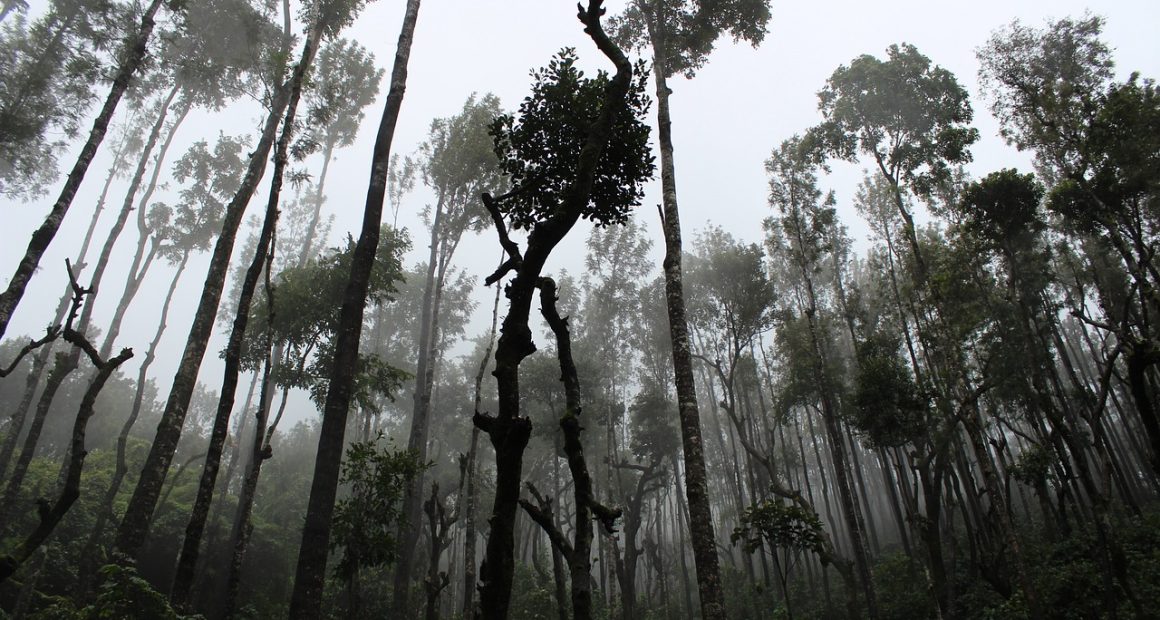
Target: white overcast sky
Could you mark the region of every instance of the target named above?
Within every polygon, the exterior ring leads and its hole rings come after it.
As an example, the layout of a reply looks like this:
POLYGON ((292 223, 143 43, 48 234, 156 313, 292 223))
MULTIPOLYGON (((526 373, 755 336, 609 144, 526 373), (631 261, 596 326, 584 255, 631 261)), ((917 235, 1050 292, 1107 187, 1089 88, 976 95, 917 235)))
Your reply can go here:
MULTIPOLYGON (((1089 11, 1107 18, 1103 39, 1112 47, 1121 79, 1136 70, 1146 77, 1160 77, 1160 0, 984 0, 949 2, 908 0, 774 2, 767 37, 758 50, 723 40, 695 80, 671 80, 678 195, 687 240, 710 221, 749 242, 761 239, 760 221, 768 214, 764 161, 773 146, 818 122, 816 93, 835 68, 864 53, 882 56, 888 45, 906 41, 955 74, 972 95, 981 140, 974 148, 975 163, 969 169, 977 176, 1006 166, 1029 169, 1027 157, 1002 143, 977 85, 975 51, 993 31, 1017 18, 1037 27, 1050 18, 1078 17, 1089 11)), ((425 137, 431 119, 455 114, 471 92, 494 92, 511 110, 527 93, 530 69, 544 65, 560 47, 575 46, 589 71, 608 65, 583 33, 572 2, 560 0, 426 0, 422 6, 411 59, 407 91, 394 144, 396 153, 411 153, 425 137)), ((108 163, 100 155, 8 330, 9 337, 37 332, 46 324, 64 283, 63 258, 75 253, 108 163)), ((336 217, 332 240, 359 228, 372 146, 387 79, 378 103, 370 110, 356 145, 339 154, 327 186, 328 208, 336 217)), ((48 198, 31 204, 0 204, 0 278, 7 280, 50 203, 48 198)), ((380 0, 367 8, 347 34, 375 52, 380 66, 390 69, 404 2, 380 0)), ((164 397, 186 334, 206 267, 205 258, 191 264, 155 373, 164 397)), ((255 107, 239 106, 216 116, 200 115, 184 125, 169 160, 198 138, 212 141, 219 131, 253 133, 259 120, 255 107)), ((119 344, 143 352, 153 329, 168 276, 161 268, 146 281, 144 297, 131 312, 119 344)), ((97 302, 96 325, 101 326, 111 315, 136 234, 131 228, 121 240, 107 291, 97 302)), ((856 236, 863 230, 850 204, 861 166, 837 166, 827 188, 836 190, 840 213, 856 236)), ((493 233, 463 243, 456 262, 483 278, 498 255, 493 233)), ((588 223, 580 224, 547 269, 580 272, 588 223)), ((420 259, 423 231, 416 214, 430 196, 417 190, 402 207, 398 222, 411 228, 416 248, 410 262, 420 259)), ((639 216, 660 246, 655 206, 659 199, 659 177, 652 185, 639 216)), ((218 334, 200 379, 212 387, 220 382, 216 353, 225 339, 218 334)), ((264 186, 249 208, 254 213, 264 201, 264 186)), ((609 15, 618 12, 626 2, 608 0, 609 15)), ((107 216, 97 234, 111 225, 107 216)))

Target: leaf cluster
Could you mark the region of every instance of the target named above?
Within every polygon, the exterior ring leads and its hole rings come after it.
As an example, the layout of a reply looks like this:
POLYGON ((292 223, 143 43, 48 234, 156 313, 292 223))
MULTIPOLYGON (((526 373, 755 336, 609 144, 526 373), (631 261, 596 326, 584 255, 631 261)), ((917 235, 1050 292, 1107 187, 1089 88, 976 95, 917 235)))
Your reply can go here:
MULTIPOLYGON (((500 210, 510 218, 513 229, 530 229, 562 207, 568 199, 568 192, 574 191, 575 164, 586 141, 589 126, 600 113, 611 79, 603 70, 594 78, 587 78, 576 65, 577 57, 574 48, 565 48, 554 56, 547 67, 532 71, 532 93, 523 100, 516 115, 505 114, 496 118, 489 128, 500 168, 510 179, 513 190, 501 199, 500 210)), ((645 121, 650 102, 645 92, 647 73, 638 61, 623 109, 616 114, 609 141, 598 162, 589 200, 581 208, 581 216, 601 226, 625 223, 632 208, 639 205, 644 193, 643 183, 653 177, 654 162, 649 143, 649 127, 645 121)))
POLYGON ((752 553, 760 549, 767 544, 772 548, 819 553, 825 550, 825 536, 821 521, 815 513, 795 504, 786 502, 780 499, 766 499, 747 508, 740 518, 740 522, 731 535, 731 543, 736 544, 740 541, 747 552, 752 553))
POLYGON ((822 152, 846 161, 856 161, 860 153, 872 156, 883 172, 895 182, 904 184, 919 197, 929 198, 952 179, 953 165, 971 162, 969 148, 979 137, 978 131, 968 125, 974 117, 968 94, 951 72, 932 63, 911 44, 889 46, 886 61, 865 54, 836 70, 819 93, 819 107, 825 120, 807 133, 807 140, 822 152))
POLYGON ((397 542, 394 537, 399 520, 406 518, 402 513, 402 498, 412 480, 428 467, 412 451, 384 449, 381 445, 382 434, 372 441, 351 443, 341 468, 340 483, 349 487, 349 496, 337 502, 332 523, 331 547, 335 550, 342 549, 342 557, 334 569, 337 576, 349 580, 360 568, 385 565, 394 561, 397 542))

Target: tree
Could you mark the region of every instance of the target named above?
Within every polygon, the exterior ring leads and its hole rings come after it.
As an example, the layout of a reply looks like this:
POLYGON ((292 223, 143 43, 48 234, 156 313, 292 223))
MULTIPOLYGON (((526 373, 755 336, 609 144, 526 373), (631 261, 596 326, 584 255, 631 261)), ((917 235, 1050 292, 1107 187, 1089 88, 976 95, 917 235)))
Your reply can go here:
POLYGON ((735 545, 740 541, 747 552, 751 553, 762 550, 767 544, 772 554, 781 559, 775 563, 782 589, 786 594, 785 602, 787 618, 793 619, 792 607, 789 595, 788 580, 800 552, 822 553, 825 544, 823 526, 816 514, 806 510, 799 505, 785 502, 781 498, 756 503, 747 509, 741 517, 740 522, 731 535, 731 540, 735 545))
POLYGON ((935 65, 911 44, 890 45, 885 61, 865 54, 836 69, 819 94, 819 108, 825 120, 807 133, 806 142, 826 155, 856 163, 862 154, 870 156, 878 170, 893 188, 895 204, 904 221, 904 233, 913 250, 920 280, 925 278, 925 269, 912 214, 903 199, 904 191, 928 200, 953 181, 953 167, 971 161, 968 147, 978 139, 978 131, 969 126, 973 116, 967 92, 960 86, 952 73, 935 65))
POLYGON ((648 150, 648 128, 640 119, 648 107, 643 91, 645 76, 636 72, 619 47, 608 38, 599 21, 604 11, 599 0, 591 0, 578 16, 591 40, 616 67, 615 76, 586 79, 575 66, 575 53, 567 49, 556 56, 546 69, 535 71, 532 93, 520 106, 519 117, 500 117, 492 127, 501 168, 510 178, 514 189, 503 197, 482 196, 508 258, 486 281, 489 286, 513 271, 515 275, 505 290, 510 303, 495 353, 499 407, 496 416, 477 413, 473 423, 488 435, 496 451, 497 477, 486 556, 481 568, 481 609, 484 618, 506 618, 509 609, 514 568, 514 525, 519 495, 523 453, 531 433, 531 420, 520 415, 519 364, 535 350, 528 324, 531 304, 547 256, 582 217, 604 226, 622 222, 642 195, 641 184, 652 174, 652 160, 648 150), (509 237, 505 217, 515 229, 530 228, 524 253, 509 237))
MULTIPOLYGON (((477 202, 480 193, 501 191, 502 180, 487 128, 501 112, 498 98, 489 94, 478 99, 473 95, 469 97, 460 113, 453 117, 433 121, 428 139, 420 148, 423 181, 436 192, 436 203, 429 218, 430 235, 417 345, 416 377, 410 430, 407 448, 426 458, 437 351, 441 328, 441 308, 445 283, 454 253, 467 230, 478 231, 487 223, 487 213, 477 202)), ((414 551, 420 524, 420 489, 424 486, 421 474, 407 490, 404 503, 405 530, 400 530, 400 561, 395 572, 393 607, 395 615, 403 616, 407 614, 414 551)))
MULTIPOLYGON (((126 18, 126 7, 115 2, 65 0, 47 3, 47 11, 30 25, 25 14, 21 14, 0 33, 0 109, 0 196, 29 199, 41 195, 57 176, 57 157, 68 143, 57 136, 75 137, 95 96, 93 86, 104 69, 102 63, 107 60, 102 53, 117 36, 126 18)), ((14 3, 6 2, 4 8, 9 9, 14 3)))
POLYGON ((383 203, 386 196, 391 147, 405 89, 409 56, 421 0, 408 0, 392 69, 390 87, 373 149, 370 179, 360 235, 353 251, 349 278, 341 305, 332 365, 307 513, 305 519, 290 611, 291 618, 317 618, 320 612, 330 531, 346 425, 354 382, 368 286, 378 246, 383 203))
POLYGON ((809 333, 814 387, 821 401, 824 424, 829 441, 839 493, 869 617, 873 619, 879 615, 865 539, 866 529, 862 512, 851 484, 847 450, 840 427, 838 394, 839 386, 830 369, 833 346, 819 316, 825 309, 821 307, 815 279, 826 267, 825 261, 832 250, 829 246, 829 233, 836 217, 832 195, 822 198, 822 192, 817 188, 816 173, 799 139, 791 139, 775 149, 766 165, 770 178, 770 205, 780 214, 766 221, 771 250, 785 259, 791 267, 789 276, 799 290, 797 308, 804 316, 809 333))
POLYGON ((657 102, 658 139, 661 153, 662 220, 665 242, 664 275, 675 379, 685 462, 685 482, 690 514, 690 525, 703 617, 712 620, 723 618, 724 611, 704 457, 685 310, 681 263, 682 257, 681 231, 675 182, 668 79, 679 72, 690 78, 706 61, 717 39, 727 32, 737 39, 757 45, 763 40, 770 13, 769 0, 729 0, 722 2, 708 2, 701 0, 635 0, 614 27, 619 40, 629 47, 651 47, 657 102))
POLYGON ((395 537, 397 521, 406 517, 402 509, 402 503, 407 487, 428 465, 419 459, 415 453, 407 450, 387 450, 380 446, 383 442, 381 434, 373 441, 351 443, 342 467, 341 483, 350 487, 350 496, 338 501, 334 511, 332 549, 341 551, 341 558, 334 568, 335 574, 345 582, 348 594, 346 613, 353 617, 359 617, 359 574, 361 569, 391 564, 395 561, 400 541, 395 537))
POLYGON ((71 171, 56 201, 40 227, 33 233, 25 253, 4 292, 0 294, 0 337, 3 337, 12 315, 20 301, 27 285, 67 213, 94 156, 104 137, 113 115, 132 78, 145 59, 147 44, 154 27, 154 18, 161 5, 161 0, 152 0, 140 18, 140 26, 125 38, 123 57, 119 62, 113 84, 71 171))

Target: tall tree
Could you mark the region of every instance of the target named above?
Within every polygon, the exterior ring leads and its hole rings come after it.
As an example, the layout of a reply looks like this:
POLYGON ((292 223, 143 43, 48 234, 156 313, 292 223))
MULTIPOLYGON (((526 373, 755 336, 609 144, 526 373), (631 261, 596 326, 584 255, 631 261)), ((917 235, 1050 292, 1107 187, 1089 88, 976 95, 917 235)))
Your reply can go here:
POLYGON ((713 521, 709 502, 700 423, 689 344, 681 266, 682 252, 681 233, 675 179, 668 79, 681 72, 689 78, 705 63, 717 39, 727 32, 735 38, 756 45, 763 40, 770 13, 768 0, 731 0, 710 2, 703 0, 635 0, 616 26, 618 38, 631 47, 651 47, 657 102, 658 135, 661 157, 662 199, 662 224, 665 241, 664 269, 674 368, 685 460, 685 481, 690 513, 690 525, 703 617, 707 620, 724 618, 724 604, 720 583, 713 521))
POLYGON ((371 271, 378 249, 383 204, 386 196, 388 169, 394 133, 403 101, 412 42, 421 0, 408 0, 392 69, 390 86, 373 148, 370 178, 360 234, 353 252, 348 283, 343 297, 331 370, 307 512, 305 519, 290 609, 291 618, 317 618, 320 613, 334 504, 363 323, 363 318, 371 271))
POLYGON ((823 420, 829 440, 839 494, 869 618, 878 616, 877 602, 865 538, 867 529, 850 478, 851 472, 839 418, 838 382, 831 372, 832 342, 821 316, 825 309, 819 303, 820 291, 814 282, 830 261, 829 233, 836 217, 832 194, 825 197, 817 186, 816 173, 800 140, 795 138, 783 143, 765 163, 770 176, 770 204, 779 214, 767 221, 771 248, 789 262, 799 292, 798 311, 803 314, 808 328, 814 378, 822 405, 823 420))
POLYGON ((532 429, 530 419, 520 415, 519 364, 535 350, 528 324, 531 303, 548 255, 582 217, 601 225, 621 224, 642 196, 641 184, 652 174, 653 166, 647 143, 648 129, 640 120, 648 105, 643 92, 645 75, 637 74, 620 48, 607 37, 599 20, 604 11, 601 0, 591 0, 578 16, 591 40, 617 70, 612 78, 599 74, 596 79, 583 79, 573 50, 563 50, 545 69, 534 72, 533 94, 523 101, 517 117, 501 116, 492 128, 503 171, 510 177, 514 190, 498 198, 483 196, 508 259, 486 281, 490 286, 513 271, 515 276, 505 289, 510 303, 494 357, 499 402, 497 415, 475 414, 474 424, 487 434, 496 451, 497 479, 485 559, 481 566, 480 606, 484 618, 507 618, 514 570, 514 527, 522 473, 522 457, 532 429), (530 229, 525 252, 509 238, 507 219, 513 229, 530 229))
MULTIPOLYGON (((421 308, 413 405, 407 448, 415 452, 421 461, 426 461, 437 344, 440 338, 440 309, 444 286, 454 253, 467 230, 478 231, 487 223, 487 212, 478 205, 478 197, 482 192, 495 193, 501 191, 502 180, 487 128, 501 112, 498 98, 489 94, 478 99, 473 95, 469 97, 460 113, 453 117, 433 121, 428 139, 420 148, 423 181, 436 192, 436 201, 429 216, 430 237, 421 308)), ((413 558, 420 525, 421 493, 424 478, 421 472, 406 490, 403 514, 407 516, 401 523, 399 559, 395 572, 393 604, 394 615, 402 617, 408 614, 413 558)))
POLYGON ((909 193, 927 200, 952 181, 953 166, 971 161, 969 146, 978 139, 978 131, 969 126, 973 116, 967 92, 960 86, 952 73, 934 64, 911 44, 890 45, 886 61, 865 54, 836 69, 819 95, 819 109, 825 120, 807 133, 807 142, 831 156, 848 161, 858 161, 861 155, 868 155, 877 169, 892 187, 896 206, 904 222, 904 234, 911 247, 920 279, 925 279, 924 267, 913 216, 902 195, 909 193))

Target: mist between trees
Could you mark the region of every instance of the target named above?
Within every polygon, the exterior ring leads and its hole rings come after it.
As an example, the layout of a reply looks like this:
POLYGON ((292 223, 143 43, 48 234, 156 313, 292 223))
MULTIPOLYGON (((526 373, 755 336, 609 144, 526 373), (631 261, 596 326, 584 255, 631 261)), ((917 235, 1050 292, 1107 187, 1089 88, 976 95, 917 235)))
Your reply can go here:
POLYGON ((417 0, 401 3, 397 47, 346 37, 370 9, 363 0, 126 2, 5 0, 0 11, 0 193, 12 213, 57 196, 28 240, 6 230, 5 245, 23 248, 0 299, 0 610, 10 618, 872 618, 1151 618, 1160 604, 1160 329, 1160 95, 1149 76, 1118 77, 1104 18, 1089 13, 1032 24, 1014 21, 980 38, 974 57, 984 97, 974 99, 956 75, 905 41, 848 59, 817 84, 817 118, 768 145, 766 201, 748 240, 715 225, 682 228, 677 183, 706 184, 694 155, 678 167, 673 128, 694 123, 711 132, 719 117, 685 117, 671 110, 724 44, 762 46, 778 6, 765 0, 581 2, 557 54, 526 60, 522 101, 462 91, 455 113, 432 119, 406 99, 412 44, 437 33, 417 0), (1008 146, 1030 156, 1026 171, 975 159, 977 110, 991 114, 1008 146), (862 167, 857 189, 840 195, 833 167, 862 167), (368 187, 361 212, 347 204, 353 167, 368 187), (375 136, 368 161, 352 162, 359 136, 375 136), (358 234, 331 230, 352 214, 362 215, 358 234), (396 138, 425 125, 417 146, 396 138), (24 335, 28 312, 46 329, 24 335))

